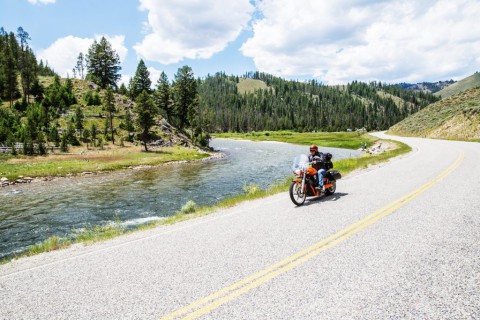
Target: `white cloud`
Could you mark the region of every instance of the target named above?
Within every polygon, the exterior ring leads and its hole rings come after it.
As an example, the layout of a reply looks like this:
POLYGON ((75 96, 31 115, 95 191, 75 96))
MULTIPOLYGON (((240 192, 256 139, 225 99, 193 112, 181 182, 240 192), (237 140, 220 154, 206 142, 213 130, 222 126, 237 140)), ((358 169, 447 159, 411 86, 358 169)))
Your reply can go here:
POLYGON ((343 83, 353 80, 378 80, 390 82, 411 81, 427 81, 442 80, 453 75, 462 76, 468 75, 479 69, 480 43, 480 2, 473 0, 459 0, 454 2, 446 0, 385 0, 381 1, 365 0, 342 0, 332 1, 298 0, 294 2, 287 0, 263 0, 256 3, 261 16, 253 24, 254 35, 244 43, 241 49, 244 55, 253 58, 256 68, 262 71, 286 77, 315 77, 324 82, 331 83, 343 83))
POLYGON ((156 86, 156 84, 160 77, 160 75, 162 71, 160 70, 158 70, 152 67, 149 67, 147 68, 150 74, 150 76, 149 77, 152 83, 152 88, 156 86))
POLYGON ((118 83, 117 84, 120 88, 121 84, 123 84, 128 88, 129 83, 131 78, 132 78, 132 76, 128 74, 121 74, 121 77, 118 83))
MULTIPOLYGON (((57 39, 51 46, 45 49, 40 49, 37 54, 37 60, 43 59, 44 63, 48 60, 48 65, 63 77, 67 77, 67 74, 73 77, 72 69, 76 64, 79 53, 82 52, 85 56, 88 52, 88 49, 92 44, 95 39, 99 41, 103 35, 96 35, 95 38, 81 38, 73 36, 69 36, 57 39)), ((118 55, 119 55, 120 61, 124 61, 128 51, 124 43, 126 37, 122 35, 112 36, 108 36, 104 35, 118 55)))
MULTIPOLYGON (((155 87, 158 80, 162 71, 152 67, 148 67, 147 70, 149 71, 150 75, 149 77, 152 83, 152 88, 154 88, 155 87)), ((123 83, 126 87, 128 87, 130 80, 134 76, 127 74, 122 74, 118 84, 119 86, 123 83)))
POLYGON ((35 5, 38 4, 52 4, 56 2, 56 0, 28 0, 28 2, 35 5))
POLYGON ((157 61, 163 64, 169 64, 178 62, 186 58, 192 59, 209 58, 214 54, 223 50, 228 43, 236 39, 243 29, 247 26, 254 8, 249 0, 226 1, 222 0, 186 0, 182 1, 174 0, 140 0, 140 9, 148 11, 148 23, 145 27, 146 35, 141 43, 137 43, 134 48, 139 56, 151 61, 157 61))

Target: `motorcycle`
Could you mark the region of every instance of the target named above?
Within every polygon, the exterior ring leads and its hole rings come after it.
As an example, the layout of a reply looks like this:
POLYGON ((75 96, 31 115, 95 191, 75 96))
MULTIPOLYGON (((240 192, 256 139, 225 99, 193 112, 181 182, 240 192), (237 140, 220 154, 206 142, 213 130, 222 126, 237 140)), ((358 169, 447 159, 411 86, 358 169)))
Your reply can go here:
MULTIPOLYGON (((315 188, 318 184, 318 179, 317 170, 313 166, 314 162, 309 162, 307 155, 300 155, 294 159, 294 162, 292 167, 293 173, 293 178, 289 190, 290 197, 293 203, 299 206, 303 205, 307 197, 319 197, 323 192, 315 188)), ((336 180, 342 179, 339 171, 329 168, 324 175, 324 183, 325 195, 332 195, 336 190, 336 180)), ((331 155, 328 154, 327 158, 330 163, 331 155)))

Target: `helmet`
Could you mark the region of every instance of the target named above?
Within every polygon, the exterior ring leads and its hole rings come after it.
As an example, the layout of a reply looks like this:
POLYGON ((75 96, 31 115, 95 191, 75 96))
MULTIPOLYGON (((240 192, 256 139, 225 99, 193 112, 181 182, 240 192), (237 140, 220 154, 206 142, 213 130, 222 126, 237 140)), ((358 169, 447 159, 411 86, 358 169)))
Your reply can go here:
POLYGON ((310 151, 313 151, 318 152, 318 146, 316 145, 311 145, 310 147, 310 151))

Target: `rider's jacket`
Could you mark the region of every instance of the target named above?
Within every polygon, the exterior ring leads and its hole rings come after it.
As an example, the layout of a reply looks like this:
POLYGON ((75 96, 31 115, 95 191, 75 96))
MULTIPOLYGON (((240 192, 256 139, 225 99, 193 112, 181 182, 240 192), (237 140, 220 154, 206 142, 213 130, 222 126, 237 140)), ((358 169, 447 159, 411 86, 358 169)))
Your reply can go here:
POLYGON ((310 154, 308 158, 309 160, 309 162, 314 162, 313 165, 313 167, 317 170, 323 169, 327 170, 326 165, 327 160, 325 156, 326 155, 321 152, 319 152, 317 151, 314 155, 310 154))

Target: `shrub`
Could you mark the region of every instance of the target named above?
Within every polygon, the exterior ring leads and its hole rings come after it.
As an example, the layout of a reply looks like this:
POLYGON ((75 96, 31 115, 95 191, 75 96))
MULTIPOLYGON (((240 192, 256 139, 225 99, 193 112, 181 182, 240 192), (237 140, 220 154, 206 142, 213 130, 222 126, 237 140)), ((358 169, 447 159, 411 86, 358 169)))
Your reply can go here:
POLYGON ((196 211, 197 207, 196 203, 194 201, 190 200, 181 208, 180 212, 183 214, 187 214, 194 213, 196 211))
POLYGON ((246 181, 244 181, 244 184, 243 189, 247 195, 251 196, 256 194, 257 193, 261 191, 261 190, 260 186, 254 183, 252 183, 248 185, 247 186, 246 181))

